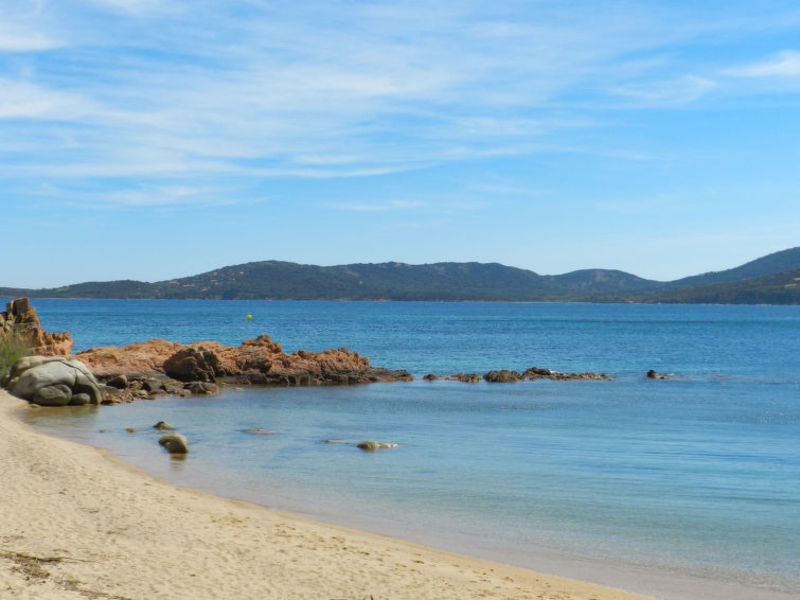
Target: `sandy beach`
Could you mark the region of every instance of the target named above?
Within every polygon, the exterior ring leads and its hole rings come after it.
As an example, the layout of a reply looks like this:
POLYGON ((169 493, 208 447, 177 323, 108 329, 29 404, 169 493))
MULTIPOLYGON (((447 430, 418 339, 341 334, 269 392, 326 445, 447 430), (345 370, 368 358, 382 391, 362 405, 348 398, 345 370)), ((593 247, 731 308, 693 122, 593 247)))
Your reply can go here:
POLYGON ((109 456, 105 451, 40 434, 15 418, 15 411, 25 410, 26 403, 0 391, 0 597, 58 599, 250 598, 351 600, 479 598, 577 600, 635 599, 642 596, 443 552, 389 538, 325 524, 188 489, 179 488, 152 477, 109 456))

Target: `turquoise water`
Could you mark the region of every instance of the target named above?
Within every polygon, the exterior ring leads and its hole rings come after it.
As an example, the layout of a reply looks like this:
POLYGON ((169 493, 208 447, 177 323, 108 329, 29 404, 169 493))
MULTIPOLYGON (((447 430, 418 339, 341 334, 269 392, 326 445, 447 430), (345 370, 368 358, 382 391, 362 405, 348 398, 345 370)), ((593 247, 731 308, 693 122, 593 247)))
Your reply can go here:
POLYGON ((288 351, 345 346, 372 358, 373 364, 425 374, 538 366, 561 370, 602 370, 618 378, 610 382, 530 382, 506 385, 413 382, 341 388, 229 389, 213 399, 165 399, 97 409, 39 410, 30 418, 37 427, 99 446, 170 480, 286 510, 467 553, 656 595, 663 598, 800 598, 800 307, 513 304, 115 301, 51 301, 35 302, 47 330, 71 330, 77 349, 160 337, 185 342, 212 339, 234 344, 267 332, 288 351), (162 419, 179 427, 191 440, 191 455, 183 462, 170 461, 161 451, 149 426, 162 419), (398 449, 364 454, 352 445, 364 438, 398 442, 398 449), (649 381, 642 376, 649 368, 677 374, 669 381, 649 381), (248 428, 265 428, 274 435, 248 435, 248 428), (142 431, 134 436, 123 432, 130 425, 142 431), (331 437, 346 444, 325 444, 331 437))

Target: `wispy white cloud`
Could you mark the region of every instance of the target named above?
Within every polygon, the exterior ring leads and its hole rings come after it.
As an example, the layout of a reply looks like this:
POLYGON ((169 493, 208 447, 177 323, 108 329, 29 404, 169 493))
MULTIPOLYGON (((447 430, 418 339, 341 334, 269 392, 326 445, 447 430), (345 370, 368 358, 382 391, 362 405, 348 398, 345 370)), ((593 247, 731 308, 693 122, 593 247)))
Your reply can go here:
POLYGON ((425 207, 426 203, 422 201, 408 200, 397 200, 393 201, 376 203, 366 203, 336 202, 327 204, 327 207, 338 211, 357 212, 381 212, 393 210, 398 210, 420 208, 425 207))
MULTIPOLYGON (((392 3, 308 2, 297 5, 250 0, 241 4, 210 0, 199 7, 186 0, 68 0, 34 3, 18 0, 13 4, 30 8, 21 17, 0 22, 0 51, 30 51, 35 58, 24 65, 0 64, 0 152, 16 159, 15 177, 88 179, 146 178, 155 190, 160 179, 234 174, 251 179, 363 177, 392 174, 467 160, 475 161, 555 151, 616 152, 618 156, 640 156, 640 151, 560 138, 609 126, 598 114, 604 109, 682 107, 725 92, 712 65, 702 70, 669 50, 678 44, 718 36, 744 35, 750 25, 742 14, 723 19, 698 19, 692 11, 648 4, 607 2, 603 7, 538 3, 392 3)), ((800 54, 786 51, 767 63, 750 65, 738 74, 791 74, 800 54)), ((341 210, 376 210, 373 205, 343 203, 341 210)), ((785 26, 791 19, 770 15, 770 27, 785 26)), ((109 196, 122 204, 135 196, 109 196)))
POLYGON ((93 120, 97 114, 92 102, 78 94, 48 89, 38 85, 24 81, 17 81, 0 77, 0 119, 40 119, 74 121, 83 120, 91 116, 93 120))
POLYGON ((800 51, 785 50, 778 53, 766 60, 749 64, 744 66, 724 70, 725 74, 737 77, 759 78, 762 77, 791 77, 800 76, 800 51))
POLYGON ((686 75, 675 79, 628 84, 614 88, 616 94, 643 102, 643 107, 650 107, 654 105, 681 105, 695 102, 716 88, 718 84, 714 81, 706 78, 693 75, 686 75))
POLYGON ((41 2, 26 2, 12 1, 0 6, 0 53, 5 52, 18 53, 35 52, 54 49, 63 46, 63 42, 54 37, 43 28, 38 22, 41 16, 41 2))

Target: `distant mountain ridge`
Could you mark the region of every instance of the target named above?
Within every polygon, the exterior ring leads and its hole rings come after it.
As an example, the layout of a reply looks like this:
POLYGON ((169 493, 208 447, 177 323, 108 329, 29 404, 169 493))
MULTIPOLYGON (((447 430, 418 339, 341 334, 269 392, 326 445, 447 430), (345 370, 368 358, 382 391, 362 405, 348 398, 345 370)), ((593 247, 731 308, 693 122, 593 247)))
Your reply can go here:
POLYGON ((798 304, 800 299, 800 246, 768 255, 732 269, 693 276, 670 282, 661 282, 641 278, 623 271, 606 269, 585 269, 559 275, 540 275, 533 271, 491 263, 468 262, 464 263, 449 262, 415 265, 396 262, 351 264, 326 267, 271 260, 228 266, 194 276, 152 283, 127 280, 104 282, 88 282, 48 289, 0 288, 0 296, 13 297, 157 299, 338 300, 518 301, 651 302, 713 302, 798 304))

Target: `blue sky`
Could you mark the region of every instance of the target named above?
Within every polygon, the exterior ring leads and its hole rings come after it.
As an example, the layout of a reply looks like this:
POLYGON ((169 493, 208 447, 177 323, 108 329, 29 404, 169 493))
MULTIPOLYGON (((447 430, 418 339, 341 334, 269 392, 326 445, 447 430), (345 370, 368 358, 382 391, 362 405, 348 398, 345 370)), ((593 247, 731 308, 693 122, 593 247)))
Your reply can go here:
POLYGON ((491 1, 406 2, 213 0, 0 0, 0 248, 4 257, 0 286, 37 287, 126 278, 154 281, 193 274, 232 264, 269 259, 328 265, 355 262, 494 261, 550 274, 591 267, 617 268, 660 280, 731 267, 769 252, 800 245, 800 5, 795 1, 491 1))

